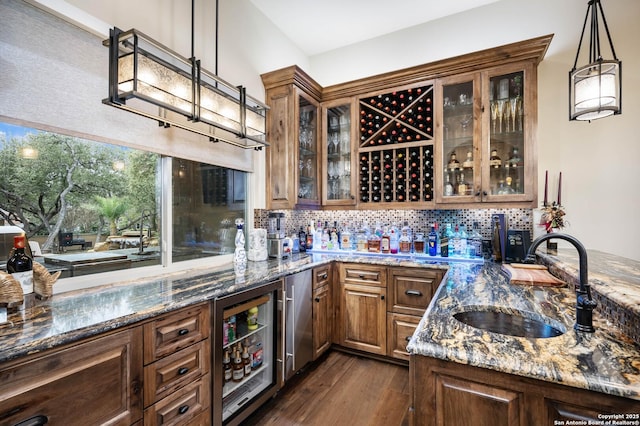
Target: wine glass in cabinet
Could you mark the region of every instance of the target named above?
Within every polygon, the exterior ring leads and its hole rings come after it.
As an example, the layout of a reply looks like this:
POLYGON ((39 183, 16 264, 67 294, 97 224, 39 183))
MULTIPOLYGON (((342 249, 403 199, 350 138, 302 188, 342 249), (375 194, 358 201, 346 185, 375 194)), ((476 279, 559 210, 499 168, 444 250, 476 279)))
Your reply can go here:
POLYGON ((321 141, 322 163, 322 206, 355 205, 355 194, 356 174, 351 171, 356 168, 353 164, 354 159, 352 141, 352 136, 355 132, 353 115, 354 107, 354 100, 336 100, 336 101, 324 103, 321 108, 322 120, 322 137, 321 141))
POLYGON ((298 130, 297 134, 298 138, 298 182, 297 189, 298 205, 318 205, 320 200, 319 181, 320 160, 318 139, 319 141, 319 108, 318 104, 304 93, 300 92, 297 99, 298 109, 298 130))
POLYGON ((488 201, 508 200, 513 201, 528 201, 533 200, 535 174, 533 159, 535 155, 532 132, 532 120, 536 120, 533 108, 535 104, 534 93, 530 90, 533 67, 517 66, 486 71, 485 74, 487 103, 489 111, 483 123, 489 129, 485 132, 488 136, 484 150, 489 159, 483 172, 484 191, 488 194, 483 197, 488 201))

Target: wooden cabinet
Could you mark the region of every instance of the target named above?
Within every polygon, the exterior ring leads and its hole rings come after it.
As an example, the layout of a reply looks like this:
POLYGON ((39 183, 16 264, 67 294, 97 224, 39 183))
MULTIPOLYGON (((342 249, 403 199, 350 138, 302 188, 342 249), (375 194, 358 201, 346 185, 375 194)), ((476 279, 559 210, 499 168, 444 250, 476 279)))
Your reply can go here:
POLYGON ((387 324, 388 356, 408 361, 410 355, 406 350, 406 345, 413 334, 443 277, 443 271, 425 268, 403 268, 395 267, 389 269, 388 295, 387 302, 387 324))
POLYGON ((312 310, 313 332, 313 359, 316 359, 330 348, 333 340, 333 314, 334 312, 332 299, 333 295, 332 274, 332 264, 313 269, 313 306, 312 310))
POLYGON ((143 325, 144 329, 144 404, 145 408, 144 425, 165 425, 184 424, 205 413, 205 418, 210 418, 211 393, 210 368, 211 360, 210 331, 211 317, 209 304, 201 304, 159 317, 143 325))
POLYGON ((345 347, 364 351, 375 354, 386 355, 387 350, 386 333, 386 268, 380 266, 352 264, 339 264, 340 300, 339 305, 337 330, 339 334, 339 344, 345 347))
POLYGON ((481 368, 449 362, 428 357, 413 355, 410 362, 410 380, 412 393, 410 425, 496 425, 515 426, 560 424, 561 420, 603 420, 597 415, 633 413, 640 413, 640 401, 623 398, 614 396, 511 375, 481 368))
POLYGON ((32 419, 28 424, 45 424, 84 425, 101 424, 130 425, 142 419, 142 335, 140 327, 135 327, 59 349, 54 350, 26 359, 0 365, 0 424, 16 424, 32 419))
POLYGON ((262 75, 263 82, 266 90, 266 102, 270 109, 267 114, 267 136, 270 146, 266 148, 266 191, 267 209, 313 208, 320 205, 321 190, 320 179, 322 175, 319 140, 320 136, 320 109, 319 104, 321 88, 305 73, 296 66, 262 75))
POLYGON ((437 187, 436 199, 439 204, 451 204, 487 202, 505 202, 514 203, 536 201, 536 147, 533 135, 536 121, 537 103, 535 85, 537 68, 529 61, 468 74, 439 79, 436 85, 436 98, 439 103, 436 113, 436 124, 440 150, 435 162, 437 187))
POLYGON ((537 165, 536 142, 537 112, 537 66, 544 56, 553 36, 548 35, 422 65, 325 87, 320 86, 295 65, 262 75, 269 110, 267 139, 273 145, 267 149, 267 195, 270 209, 315 205, 311 199, 294 200, 300 185, 296 167, 300 167, 298 150, 300 135, 298 130, 301 93, 310 96, 309 103, 319 102, 323 109, 323 153, 318 176, 322 176, 322 206, 354 205, 346 193, 345 163, 336 169, 332 141, 341 141, 346 132, 332 130, 332 116, 346 116, 345 106, 351 105, 353 124, 350 129, 352 156, 351 185, 355 185, 355 205, 359 208, 433 208, 439 205, 458 208, 472 207, 482 203, 498 206, 533 207, 537 198, 537 165), (451 161, 454 151, 459 165, 451 161))
POLYGON ((443 277, 443 271, 425 268, 396 268, 389 268, 389 286, 388 311, 403 314, 421 316, 423 315, 435 291, 438 287, 443 277))
POLYGON ((354 114, 355 114, 354 99, 342 99, 321 104, 322 126, 322 137, 321 141, 322 153, 321 171, 322 175, 322 206, 354 206, 356 202, 356 180, 357 176, 354 158, 353 140, 356 133, 354 114))

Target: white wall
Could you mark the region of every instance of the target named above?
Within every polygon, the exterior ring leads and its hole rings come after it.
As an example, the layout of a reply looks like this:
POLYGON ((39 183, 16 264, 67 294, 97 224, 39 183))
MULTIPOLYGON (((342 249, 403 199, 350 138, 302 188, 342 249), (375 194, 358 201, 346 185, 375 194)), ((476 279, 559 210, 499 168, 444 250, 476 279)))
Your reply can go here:
MULTIPOLYGON (((567 210, 568 232, 576 236, 588 247, 640 260, 640 230, 636 218, 640 207, 639 172, 640 142, 635 123, 640 115, 640 103, 636 98, 640 93, 640 60, 637 43, 640 38, 640 0, 602 0, 618 56, 623 62, 623 115, 588 123, 568 122, 568 72, 573 63, 587 4, 587 0, 502 0, 487 6, 313 57, 307 58, 247 0, 220 0, 219 75, 233 84, 244 84, 252 95, 262 100, 263 94, 259 74, 293 64, 299 65, 322 85, 329 85, 551 33, 555 35, 548 52, 539 69, 539 188, 543 187, 544 171, 549 169, 554 197, 558 172, 563 172, 563 203, 567 210)), ((124 28, 135 27, 187 56, 190 51, 190 2, 183 0, 136 0, 134 9, 129 0, 67 0, 36 0, 41 3, 73 4, 108 23, 124 28)), ((203 5, 204 11, 195 24, 200 37, 212 37, 212 8, 210 0, 203 5)), ((196 46, 196 55, 202 59, 204 67, 213 71, 212 44, 209 38, 200 53, 196 46)), ((262 156, 256 160, 263 167, 262 156)), ((260 179, 261 170, 253 176, 260 179)))
MULTIPOLYGON (((555 35, 545 58, 539 67, 539 123, 538 127, 540 200, 543 195, 544 171, 549 170, 551 187, 550 192, 555 198, 558 172, 563 172, 563 190, 562 203, 566 208, 569 225, 565 231, 574 235, 588 247, 640 260, 640 226, 637 219, 640 208, 640 139, 638 135, 640 111, 640 56, 637 43, 640 39, 640 0, 603 0, 603 6, 618 57, 623 61, 623 114, 588 123, 568 121, 568 72, 573 64, 587 7, 587 0, 503 0, 490 5, 365 42, 312 57, 309 73, 321 84, 325 86, 457 55, 551 33, 555 35)), ((602 33, 603 57, 611 58, 606 38, 602 33)), ((582 46, 580 65, 586 64, 586 46, 582 46)))

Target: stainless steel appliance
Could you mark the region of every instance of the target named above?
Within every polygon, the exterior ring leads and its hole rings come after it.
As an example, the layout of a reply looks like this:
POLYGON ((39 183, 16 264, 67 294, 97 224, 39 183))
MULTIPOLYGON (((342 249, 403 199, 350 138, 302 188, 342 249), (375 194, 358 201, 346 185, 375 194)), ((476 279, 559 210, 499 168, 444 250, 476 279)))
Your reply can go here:
POLYGON ((306 270, 285 278, 285 302, 284 306, 285 318, 285 327, 284 351, 285 357, 284 380, 288 380, 297 372, 313 359, 312 314, 312 270, 306 270))
POLYGON ((212 379, 214 396, 212 409, 214 425, 238 425, 250 414, 272 397, 282 387, 283 367, 283 298, 284 292, 282 279, 272 283, 217 299, 214 304, 214 333, 212 379), (250 374, 238 382, 232 381, 225 382, 223 362, 225 352, 237 347, 238 342, 248 349, 252 366, 250 374), (257 323, 250 318, 255 318, 257 307, 257 323))
POLYGON ((285 214, 281 212, 274 212, 269 213, 267 230, 268 252, 269 257, 276 258, 282 258, 287 256, 291 251, 285 250, 288 248, 285 236, 286 232, 286 225, 285 214))

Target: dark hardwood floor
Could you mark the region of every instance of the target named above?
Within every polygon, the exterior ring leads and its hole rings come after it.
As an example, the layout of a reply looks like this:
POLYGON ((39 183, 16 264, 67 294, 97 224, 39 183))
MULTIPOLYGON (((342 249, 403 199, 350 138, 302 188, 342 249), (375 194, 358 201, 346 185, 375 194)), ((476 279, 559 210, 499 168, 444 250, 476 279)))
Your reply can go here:
POLYGON ((334 425, 359 426, 363 425, 404 426, 408 424, 407 412, 410 401, 408 367, 400 366, 332 350, 328 355, 320 359, 305 371, 292 379, 278 395, 264 405, 244 422, 243 425, 275 425, 279 426, 298 425, 334 425))

